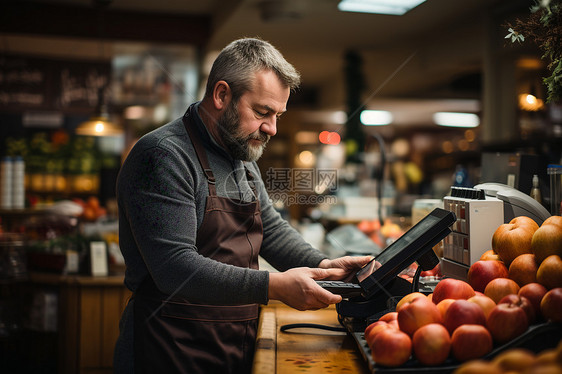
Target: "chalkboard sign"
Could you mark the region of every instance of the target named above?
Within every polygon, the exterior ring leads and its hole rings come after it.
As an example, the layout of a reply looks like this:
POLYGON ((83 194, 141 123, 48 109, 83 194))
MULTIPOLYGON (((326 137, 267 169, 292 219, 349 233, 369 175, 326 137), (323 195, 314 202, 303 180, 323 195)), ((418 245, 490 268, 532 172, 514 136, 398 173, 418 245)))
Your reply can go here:
POLYGON ((20 56, 0 55, 0 110, 18 111, 29 110, 50 110, 81 109, 91 111, 98 101, 98 89, 105 86, 109 83, 111 74, 111 62, 90 62, 67 60, 55 60, 20 56))

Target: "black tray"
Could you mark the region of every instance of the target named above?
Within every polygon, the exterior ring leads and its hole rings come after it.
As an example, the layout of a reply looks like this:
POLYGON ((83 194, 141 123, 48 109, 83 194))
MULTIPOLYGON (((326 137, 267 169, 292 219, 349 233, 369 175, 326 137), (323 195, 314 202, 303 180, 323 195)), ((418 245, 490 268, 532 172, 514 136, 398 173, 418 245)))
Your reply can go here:
MULTIPOLYGON (((554 323, 549 322, 545 323, 532 325, 525 333, 505 344, 500 346, 496 346, 491 352, 481 359, 490 360, 500 353, 508 349, 517 347, 524 348, 536 353, 543 351, 543 350, 556 347, 562 338, 562 323, 554 323)), ((369 348, 366 342, 363 332, 356 332, 351 334, 356 342, 363 357, 372 373, 383 374, 409 374, 418 372, 444 374, 453 371, 462 363, 452 358, 448 358, 441 366, 424 366, 414 358, 410 358, 405 364, 399 367, 387 367, 376 364, 373 359, 369 348)))

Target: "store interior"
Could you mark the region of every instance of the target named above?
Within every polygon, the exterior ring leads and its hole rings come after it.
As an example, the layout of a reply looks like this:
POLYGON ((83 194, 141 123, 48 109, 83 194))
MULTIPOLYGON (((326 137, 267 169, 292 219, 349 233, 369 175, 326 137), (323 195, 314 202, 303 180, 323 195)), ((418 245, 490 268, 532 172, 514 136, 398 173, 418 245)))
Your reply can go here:
MULTIPOLYGON (((111 371, 111 346, 118 327, 113 325, 100 333, 97 352, 88 351, 86 332, 70 304, 60 304, 62 299, 84 304, 110 295, 115 311, 101 313, 113 324, 128 296, 122 285, 124 264, 119 252, 115 180, 127 152, 141 136, 182 115, 190 103, 199 100, 213 59, 224 45, 241 36, 259 37, 273 43, 302 75, 302 86, 292 94, 276 134, 258 163, 276 209, 314 245, 332 255, 353 253, 353 248, 338 248, 337 243, 357 233, 348 227, 367 233, 378 248, 386 246, 448 195, 452 186, 469 188, 485 181, 506 184, 529 196, 536 174, 543 207, 552 213, 547 165, 562 163, 562 103, 559 97, 549 101, 551 93, 543 81, 552 70, 540 44, 532 38, 515 41, 509 27, 529 17, 533 0, 428 0, 399 16, 340 11, 337 0, 247 0, 219 1, 171 0, 160 2, 145 0, 25 0, 0 3, 0 157, 25 161, 24 199, 9 201, 0 208, 3 258, 12 253, 17 264, 1 267, 0 342, 10 349, 30 337, 36 342, 28 352, 29 372, 40 365, 57 372, 111 371), (61 278, 69 274, 85 276, 116 276, 87 299, 75 297, 89 280, 71 284, 61 278), (114 131, 95 137, 83 125, 103 109, 114 131), (106 262, 94 264, 91 242, 105 244, 106 262), (37 276, 28 284, 29 274, 46 272, 59 278, 37 276), (461 122, 438 115, 459 113, 461 122), (62 349, 69 341, 76 345, 67 355, 62 349), (72 328, 62 328, 66 318, 75 319, 72 328), (20 286, 26 297, 13 297, 20 286), (60 312, 50 317, 45 311, 54 308, 60 312), (6 310, 26 311, 16 316, 6 310)), ((356 243, 358 252, 372 250, 371 246, 356 243)))

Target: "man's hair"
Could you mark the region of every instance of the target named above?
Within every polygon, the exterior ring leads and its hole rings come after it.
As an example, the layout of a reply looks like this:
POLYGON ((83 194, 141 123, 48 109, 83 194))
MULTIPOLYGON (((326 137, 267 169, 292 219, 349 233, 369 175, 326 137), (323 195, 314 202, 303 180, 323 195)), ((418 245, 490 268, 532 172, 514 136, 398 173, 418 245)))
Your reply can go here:
POLYGON ((231 88, 234 102, 236 102, 241 95, 250 90, 255 73, 262 70, 273 71, 284 85, 293 91, 300 85, 300 75, 297 71, 282 55, 274 46, 267 42, 257 38, 243 38, 238 40, 233 41, 222 50, 214 62, 207 81, 205 97, 210 97, 217 82, 223 80, 227 82, 231 88))

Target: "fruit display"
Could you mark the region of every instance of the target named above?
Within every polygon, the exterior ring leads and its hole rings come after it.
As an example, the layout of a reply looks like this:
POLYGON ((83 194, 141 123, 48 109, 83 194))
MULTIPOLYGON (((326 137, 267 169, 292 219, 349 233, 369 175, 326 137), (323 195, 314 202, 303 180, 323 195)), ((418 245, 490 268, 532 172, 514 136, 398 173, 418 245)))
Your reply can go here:
MULTIPOLYGON (((459 373, 472 372, 472 368, 484 368, 481 372, 507 372, 516 363, 520 363, 518 368, 535 367, 539 359, 547 361, 548 357, 511 346, 513 342, 523 341, 544 326, 555 326, 556 334, 560 335, 560 328, 555 324, 562 323, 562 263, 560 250, 554 251, 558 238, 562 233, 562 220, 552 217, 539 226, 528 217, 517 217, 508 224, 501 225, 494 235, 491 249, 469 268, 467 281, 451 278, 445 278, 438 282, 430 296, 420 292, 412 292, 399 300, 394 311, 388 313, 367 327, 364 336, 375 364, 390 367, 407 365, 430 366, 456 365, 459 373), (493 357, 494 361, 483 361, 487 357, 493 357)), ((558 372, 562 372, 562 351, 558 357, 558 372)), ((556 336, 555 340, 562 343, 561 336, 556 336)))
POLYGON ((401 366, 410 360, 422 366, 438 366, 446 363, 453 365, 484 357, 495 349, 523 335, 532 327, 562 321, 562 288, 557 288, 544 292, 545 288, 537 283, 531 283, 518 290, 531 298, 527 298, 518 293, 504 296, 497 304, 486 295, 478 294, 467 298, 443 299, 437 304, 433 303, 428 296, 418 293, 410 293, 402 298, 398 311, 389 312, 367 326, 364 336, 375 364, 390 367, 401 366), (538 299, 540 313, 536 313, 536 303, 538 299))
MULTIPOLYGON (((551 216, 542 223, 540 227, 531 219, 527 217, 521 216, 515 218, 508 224, 502 224, 495 232, 492 239, 492 249, 487 251, 482 255, 481 260, 471 265, 469 269, 469 283, 478 291, 482 283, 490 283, 490 278, 504 278, 511 279, 520 287, 533 283, 539 283, 547 289, 562 287, 562 216, 551 216), (490 268, 501 268, 503 263, 508 269, 508 275, 501 275, 501 271, 496 270, 497 277, 490 268), (481 263, 485 257, 487 261, 495 262, 495 267, 488 263, 486 267, 481 263)), ((507 286, 505 280, 503 286, 507 286)))

